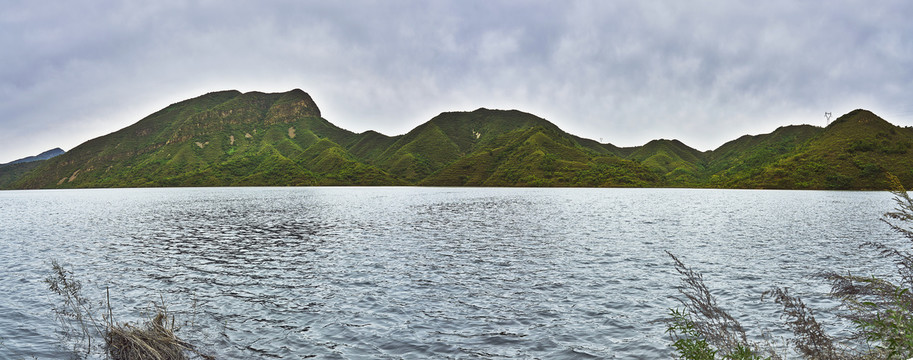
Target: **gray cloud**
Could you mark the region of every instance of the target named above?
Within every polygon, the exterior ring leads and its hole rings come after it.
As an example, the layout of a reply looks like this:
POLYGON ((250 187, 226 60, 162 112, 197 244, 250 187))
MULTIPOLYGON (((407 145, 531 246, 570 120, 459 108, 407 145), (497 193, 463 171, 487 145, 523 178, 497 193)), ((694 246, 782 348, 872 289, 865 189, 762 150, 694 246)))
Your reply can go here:
POLYGON ((173 1, 108 3, 73 1, 62 4, 19 2, 0 13, 0 46, 6 55, 0 59, 0 163, 58 146, 68 149, 88 139, 122 128, 171 103, 219 89, 283 91, 298 87, 310 93, 331 122, 354 131, 376 130, 392 135, 402 133, 444 111, 488 108, 516 108, 545 117, 571 133, 627 146, 639 145, 655 138, 677 138, 701 150, 711 149, 742 134, 770 132, 779 126, 797 123, 824 124, 823 111, 842 113, 866 107, 898 125, 913 125, 913 108, 908 101, 913 85, 913 26, 905 17, 913 8, 904 1, 836 1, 827 3, 787 1, 757 3, 726 1, 573 1, 457 1, 331 2, 309 1, 173 1))

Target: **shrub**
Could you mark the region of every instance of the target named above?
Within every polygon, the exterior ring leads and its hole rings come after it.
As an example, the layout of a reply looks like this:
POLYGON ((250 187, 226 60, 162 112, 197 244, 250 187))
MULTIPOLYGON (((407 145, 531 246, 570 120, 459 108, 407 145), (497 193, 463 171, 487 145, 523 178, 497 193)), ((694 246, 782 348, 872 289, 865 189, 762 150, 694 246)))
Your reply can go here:
MULTIPOLYGON (((853 349, 838 345, 841 340, 826 334, 815 319, 813 310, 808 308, 799 297, 790 295, 786 289, 776 288, 763 294, 762 299, 768 296, 783 307, 783 316, 794 335, 786 344, 805 359, 909 359, 913 353, 913 253, 891 248, 884 244, 871 242, 864 245, 895 259, 898 282, 873 276, 862 276, 832 272, 822 275, 833 285, 830 295, 841 302, 839 316, 849 319, 856 326, 853 338, 864 340, 868 347, 853 349)), ((668 331, 678 356, 684 359, 714 359, 718 353, 726 359, 756 359, 762 353, 772 359, 781 359, 769 346, 760 352, 758 345, 747 341, 743 330, 736 320, 720 308, 703 282, 701 274, 686 267, 677 257, 669 253, 682 280, 680 292, 684 297, 678 300, 686 307, 683 311, 673 310, 668 331), (692 315, 699 319, 693 320, 692 315)), ((913 243, 913 201, 897 177, 887 175, 897 207, 883 216, 882 221, 913 243)))
POLYGON ((673 346, 682 357, 687 359, 704 360, 711 360, 715 358, 717 351, 711 347, 699 332, 695 329, 695 325, 690 315, 686 312, 673 309, 670 311, 672 319, 667 330, 673 341, 673 346))

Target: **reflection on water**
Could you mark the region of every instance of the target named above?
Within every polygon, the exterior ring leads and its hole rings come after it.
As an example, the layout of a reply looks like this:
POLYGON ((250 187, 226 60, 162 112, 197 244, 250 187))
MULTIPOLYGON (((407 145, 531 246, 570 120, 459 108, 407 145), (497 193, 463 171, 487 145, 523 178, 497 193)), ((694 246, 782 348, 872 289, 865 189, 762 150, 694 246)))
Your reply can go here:
POLYGON ((776 305, 759 301, 759 294, 774 285, 789 286, 809 304, 821 308, 835 305, 823 296, 827 285, 808 276, 823 269, 834 268, 869 273, 885 261, 857 249, 866 240, 896 241, 894 236, 876 219, 893 206, 887 193, 838 192, 604 189, 294 188, 220 188, 212 189, 132 189, 0 192, 0 262, 0 340, 11 357, 67 357, 58 343, 49 294, 41 282, 56 258, 84 281, 86 294, 99 299, 109 285, 119 321, 138 321, 161 296, 185 322, 184 336, 221 358, 280 357, 352 358, 504 357, 513 358, 652 358, 669 356, 662 320, 673 306, 677 279, 663 250, 671 250, 702 273, 723 304, 749 328, 766 328, 778 336, 776 305))

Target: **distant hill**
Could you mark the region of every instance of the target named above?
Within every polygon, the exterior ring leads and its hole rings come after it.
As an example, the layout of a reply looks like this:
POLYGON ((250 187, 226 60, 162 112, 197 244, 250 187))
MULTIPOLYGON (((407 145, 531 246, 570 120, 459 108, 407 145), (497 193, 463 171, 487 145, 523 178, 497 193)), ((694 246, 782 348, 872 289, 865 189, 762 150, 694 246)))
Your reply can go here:
POLYGON ((119 131, 87 141, 66 153, 46 160, 0 167, 0 188, 76 188, 80 187, 354 185, 503 186, 592 186, 770 188, 805 189, 884 189, 886 171, 898 176, 905 184, 913 184, 912 129, 897 127, 863 109, 842 116, 825 129, 807 125, 782 127, 769 134, 740 137, 712 151, 700 152, 676 140, 654 140, 640 147, 621 148, 568 134, 547 120, 520 111, 480 109, 469 112, 444 112, 403 135, 387 136, 371 130, 360 134, 339 128, 320 116, 320 110, 307 93, 298 89, 283 93, 220 91, 173 104, 119 131))
POLYGON ((59 148, 53 148, 55 149, 48 150, 37 155, 27 157, 12 161, 4 164, 0 164, 0 166, 32 162, 37 161, 46 160, 65 153, 65 151, 59 148))
POLYGON ((651 141, 644 145, 633 149, 626 157, 643 165, 664 179, 664 185, 675 186, 696 186, 702 183, 705 171, 706 155, 676 140, 669 140, 662 139, 651 141))
POLYGON ((799 150, 802 145, 821 132, 822 128, 809 125, 793 125, 778 128, 773 133, 753 136, 746 135, 724 144, 707 155, 706 166, 707 181, 710 186, 725 187, 751 187, 753 182, 765 168, 782 158, 799 150))
POLYGON ((0 164, 0 189, 6 188, 10 187, 13 183, 38 166, 40 162, 65 153, 61 148, 55 148, 36 155, 23 158, 4 164, 0 164))
POLYGON ((369 157, 365 160, 412 184, 443 186, 640 186, 655 184, 656 178, 634 163, 611 155, 607 150, 566 133, 550 122, 530 114, 514 110, 499 110, 480 109, 470 112, 450 112, 439 115, 406 134, 396 138, 389 147, 375 157, 369 157), (597 166, 596 162, 623 163, 628 168, 619 168, 619 182, 583 178, 597 166))
MULTIPOLYGON (((855 110, 840 117, 823 130, 816 131, 805 141, 757 170, 755 174, 733 185, 743 187, 799 189, 862 189, 881 190, 886 189, 888 185, 885 173, 890 173, 896 176, 907 186, 913 182, 913 129, 897 127, 866 110, 855 110)), ((808 137, 813 131, 809 131, 800 137, 808 137)))
POLYGON ((34 162, 14 163, 0 165, 0 189, 4 189, 15 188, 14 184, 23 177, 28 174, 38 166, 41 161, 32 161, 34 162))
POLYGON ((659 178, 637 163, 613 155, 596 152, 582 146, 571 136, 552 126, 534 126, 505 132, 421 181, 419 185, 457 186, 655 186, 659 178))

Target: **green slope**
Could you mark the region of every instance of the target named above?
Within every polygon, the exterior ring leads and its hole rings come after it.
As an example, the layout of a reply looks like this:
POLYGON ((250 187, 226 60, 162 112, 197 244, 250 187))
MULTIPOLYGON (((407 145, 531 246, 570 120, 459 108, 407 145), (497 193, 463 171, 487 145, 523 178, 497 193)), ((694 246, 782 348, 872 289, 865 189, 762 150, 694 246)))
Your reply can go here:
POLYGON ((882 189, 887 187, 885 173, 892 173, 908 186, 913 184, 913 129, 897 127, 866 110, 856 110, 841 117, 824 129, 807 125, 782 127, 769 134, 740 137, 712 151, 700 152, 676 140, 655 140, 639 147, 621 148, 568 134, 547 120, 516 110, 488 110, 443 113, 405 134, 391 137, 372 131, 357 134, 337 127, 322 117, 319 109, 307 93, 297 89, 283 93, 220 91, 173 104, 121 130, 86 142, 66 153, 45 161, 0 166, 0 188, 56 188, 145 186, 374 185, 495 186, 647 186, 814 189, 882 189))
MULTIPOLYGON (((539 128, 552 132, 562 134, 563 139, 575 147, 582 147, 573 136, 565 133, 552 123, 534 115, 515 110, 491 110, 482 108, 471 112, 447 112, 439 115, 402 136, 395 138, 388 148, 372 157, 366 159, 409 182, 419 182, 455 162, 477 152, 501 145, 505 134, 520 134, 519 130, 539 128)), ((596 153, 607 154, 609 150, 589 139, 585 146, 596 153)))
POLYGON ((879 190, 886 189, 888 185, 885 173, 890 173, 896 176, 907 186, 913 182, 913 129, 894 126, 869 111, 858 109, 840 117, 795 150, 769 165, 763 167, 759 174, 745 181, 745 187, 804 189, 868 189, 879 190))
POLYGON ((387 170, 391 173, 409 182, 419 181, 437 170, 459 158, 462 154, 458 145, 434 123, 429 122, 421 125, 400 138, 378 156, 373 163, 387 170))
POLYGON ((747 135, 726 143, 708 154, 707 172, 710 177, 706 180, 710 186, 719 187, 745 187, 768 166, 781 159, 794 153, 803 145, 823 130, 822 128, 806 125, 780 127, 770 134, 751 136, 747 135))
POLYGON ((394 143, 399 137, 390 137, 374 131, 367 131, 350 138, 344 145, 352 154, 362 159, 376 159, 394 143))
POLYGON ((242 94, 234 91, 212 93, 172 105, 143 119, 135 124, 114 133, 91 140, 58 157, 42 163, 35 170, 19 179, 13 186, 29 188, 153 186, 299 185, 380 183, 393 184, 400 183, 380 169, 359 162, 337 143, 351 141, 356 135, 333 125, 321 117, 319 110, 308 94, 298 89, 286 93, 268 94, 256 92, 242 94), (334 144, 333 149, 321 149, 326 159, 337 155, 332 167, 328 167, 329 161, 313 162, 305 158, 310 148, 324 140, 334 144), (366 179, 357 181, 339 181, 339 175, 346 172, 363 175, 366 179))
POLYGON ((36 161, 21 163, 0 165, 0 189, 10 188, 22 178, 37 167, 46 160, 39 160, 41 161, 36 161))
POLYGON ((655 185, 658 178, 637 164, 611 155, 606 155, 579 145, 572 137, 554 128, 537 126, 532 128, 514 130, 491 140, 486 147, 464 157, 422 181, 421 185, 452 186, 646 186, 655 185))
POLYGON ((699 186, 703 183, 705 168, 706 154, 690 147, 677 140, 669 140, 662 139, 650 141, 643 146, 636 148, 625 157, 637 162, 649 169, 664 179, 664 185, 673 186, 699 186))

